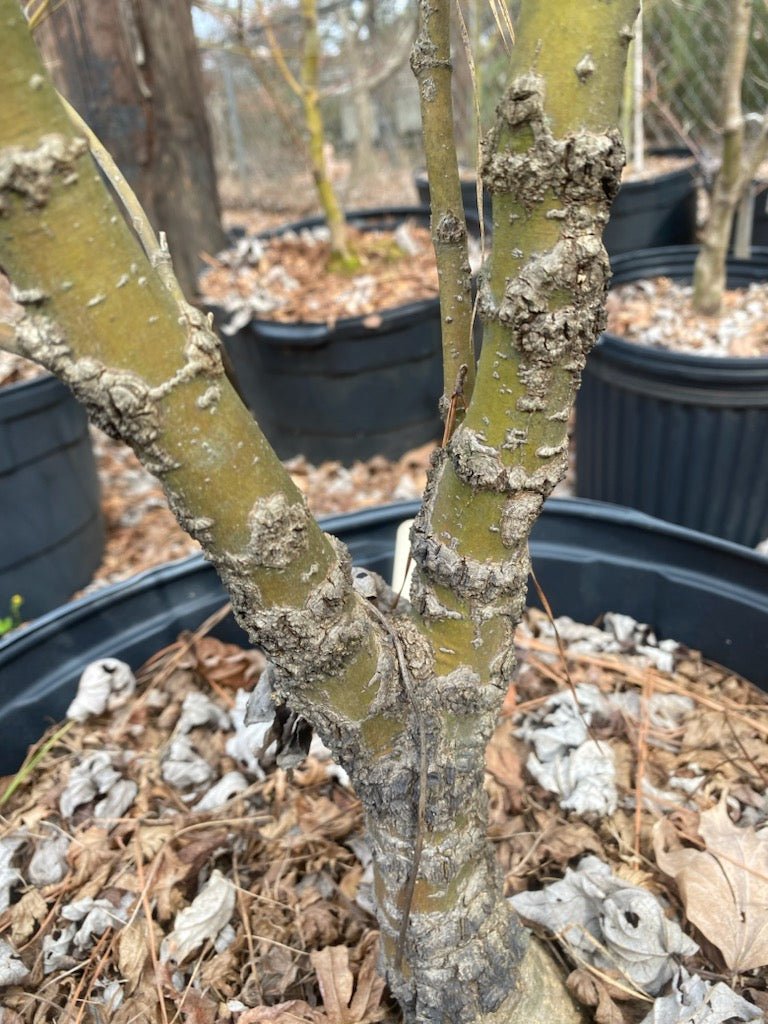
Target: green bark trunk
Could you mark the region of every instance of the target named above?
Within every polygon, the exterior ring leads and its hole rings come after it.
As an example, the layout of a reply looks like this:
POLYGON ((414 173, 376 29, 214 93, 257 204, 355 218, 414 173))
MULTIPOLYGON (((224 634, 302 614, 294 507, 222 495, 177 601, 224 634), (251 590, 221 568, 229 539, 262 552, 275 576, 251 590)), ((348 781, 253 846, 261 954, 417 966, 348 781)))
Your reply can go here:
POLYGON ((162 251, 143 255, 111 205, 80 139, 76 139, 41 72, 15 0, 0 0, 0 87, 6 102, 0 112, 0 265, 15 287, 24 313, 13 326, 15 349, 43 363, 68 382, 100 425, 129 441, 149 468, 161 477, 180 521, 202 544, 228 587, 238 619, 274 662, 276 691, 315 725, 349 771, 363 802, 374 852, 385 970, 409 1024, 496 1024, 579 1019, 556 973, 510 911, 485 833, 484 750, 513 670, 512 634, 524 604, 528 532, 544 498, 564 470, 566 417, 585 357, 601 326, 607 262, 599 236, 618 184, 623 152, 614 127, 634 0, 585 0, 575 11, 568 0, 526 6, 510 80, 486 154, 484 178, 494 197, 494 258, 481 295, 488 329, 475 390, 465 421, 435 462, 425 503, 414 531, 415 605, 387 622, 353 588, 347 558, 340 546, 320 532, 282 467, 222 374, 218 347, 206 319, 186 305, 150 263, 163 263, 162 251))

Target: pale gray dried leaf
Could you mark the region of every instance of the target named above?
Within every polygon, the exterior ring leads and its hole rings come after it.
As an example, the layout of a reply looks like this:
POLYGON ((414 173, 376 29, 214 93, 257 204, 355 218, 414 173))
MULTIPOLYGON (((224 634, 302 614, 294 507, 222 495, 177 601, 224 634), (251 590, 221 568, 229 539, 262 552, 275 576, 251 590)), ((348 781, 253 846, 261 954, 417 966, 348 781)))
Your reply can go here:
POLYGON ((106 794, 114 784, 122 778, 113 765, 113 754, 106 750, 95 752, 87 757, 72 769, 66 786, 59 797, 59 809, 65 819, 70 820, 78 807, 91 802, 98 795, 106 794))
POLYGON ((42 945, 43 961, 43 971, 46 976, 58 970, 67 970, 76 963, 71 947, 77 928, 76 924, 70 924, 63 928, 59 928, 44 936, 42 945))
POLYGON ((161 944, 160 959, 164 961, 172 960, 180 964, 206 942, 215 940, 221 931, 229 924, 235 905, 236 891, 232 883, 219 871, 215 870, 206 884, 190 905, 177 914, 172 932, 168 934, 161 944))
POLYGON ((25 965, 12 945, 0 937, 0 987, 21 984, 29 975, 29 970, 25 965))
POLYGON ((245 726, 264 723, 271 724, 275 716, 276 706, 272 691, 272 684, 273 670, 271 665, 267 664, 256 685, 249 694, 241 690, 237 692, 236 706, 233 719, 240 719, 245 726))
POLYGON ((636 985, 655 995, 673 975, 677 966, 674 957, 691 955, 699 948, 682 931, 676 923, 668 919, 656 898, 642 888, 628 885, 612 874, 610 868, 596 857, 590 855, 582 859, 577 869, 567 869, 564 878, 539 891, 523 892, 512 897, 511 902, 521 916, 548 929, 578 951, 588 963, 600 969, 617 971, 636 985))
POLYGON ((265 671, 261 676, 259 682, 250 695, 242 689, 237 691, 235 707, 229 712, 234 733, 226 742, 226 752, 245 770, 252 776, 260 780, 266 777, 259 760, 264 751, 264 745, 275 715, 275 706, 271 696, 271 689, 264 679, 269 673, 265 671))
POLYGON ((533 746, 537 759, 541 762, 551 761, 580 746, 588 737, 588 727, 596 715, 606 716, 608 707, 606 700, 593 684, 579 684, 576 688, 576 698, 570 690, 558 692, 550 697, 542 707, 526 716, 516 731, 516 735, 533 746))
POLYGON ((179 734, 186 734, 193 728, 207 726, 224 730, 229 728, 230 723, 228 714, 222 709, 205 694, 195 690, 190 692, 185 696, 175 731, 179 734))
POLYGON ((673 827, 665 818, 655 824, 653 832, 654 851, 659 868, 675 880, 689 920, 720 950, 729 969, 736 971, 747 971, 768 965, 768 829, 741 828, 731 823, 725 803, 721 801, 718 805, 701 813, 698 832, 705 845, 703 850, 682 846, 673 827))
POLYGON ((39 841, 29 864, 27 871, 28 880, 38 888, 57 883, 63 879, 68 870, 66 856, 71 840, 66 834, 55 831, 50 838, 39 841))
POLYGON ((124 998, 123 986, 121 981, 114 980, 105 984, 101 991, 97 991, 97 997, 109 1015, 115 1012, 123 1002, 124 998))
POLYGON ((94 808, 94 817, 107 821, 112 820, 114 825, 132 805, 138 792, 138 786, 134 781, 121 778, 112 785, 103 799, 97 802, 94 808))
POLYGON ((224 953, 233 943, 237 937, 237 933, 231 924, 227 924, 218 934, 214 941, 214 951, 218 954, 224 953))
POLYGON ((227 773, 203 795, 193 808, 196 811, 211 811, 221 806, 238 793, 248 788, 248 782, 240 772, 232 771, 227 773))
POLYGON ((77 950, 83 952, 91 947, 95 939, 109 928, 120 929, 128 921, 128 908, 134 900, 133 894, 125 893, 119 906, 115 906, 110 900, 86 897, 63 906, 61 910, 61 918, 80 925, 72 937, 72 941, 77 950))
POLYGON ((77 694, 67 710, 66 717, 79 722, 85 722, 89 717, 101 715, 106 711, 114 711, 127 704, 136 689, 136 679, 129 665, 119 660, 111 658, 105 658, 91 663, 84 670, 79 680, 77 694))
POLYGON ((20 848, 27 842, 28 836, 24 833, 18 832, 0 840, 0 912, 5 911, 10 904, 11 894, 14 888, 23 883, 23 879, 19 871, 12 866, 13 859, 20 848))
POLYGON ((196 752, 186 737, 182 736, 173 739, 168 750, 162 761, 162 766, 161 770, 164 781, 177 788, 183 789, 205 785, 211 781, 214 773, 208 762, 196 752))
POLYGON ((738 1021, 752 1024, 764 1020, 764 1015, 758 1007, 744 999, 723 982, 713 985, 696 975, 691 976, 682 966, 673 980, 671 993, 656 998, 652 1010, 642 1019, 642 1024, 734 1024, 738 1021))
POLYGON ((548 790, 559 795, 559 806, 565 810, 571 810, 578 814, 596 813, 604 816, 612 814, 616 810, 618 799, 614 754, 612 750, 604 741, 601 745, 592 740, 586 740, 581 745, 546 762, 542 762, 531 752, 525 766, 538 783, 548 790))

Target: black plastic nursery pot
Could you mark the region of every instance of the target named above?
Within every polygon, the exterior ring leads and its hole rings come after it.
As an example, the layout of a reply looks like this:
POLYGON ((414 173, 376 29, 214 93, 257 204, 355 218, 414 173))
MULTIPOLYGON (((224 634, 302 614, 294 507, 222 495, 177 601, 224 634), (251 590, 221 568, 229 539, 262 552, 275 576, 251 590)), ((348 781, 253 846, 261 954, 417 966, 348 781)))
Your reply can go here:
MULTIPOLYGON (((394 460, 410 449, 440 437, 441 427, 437 408, 442 386, 442 366, 439 305, 437 297, 389 309, 373 317, 344 318, 332 325, 320 322, 291 324, 255 319, 234 335, 222 337, 237 389, 281 459, 303 454, 312 463, 335 459, 347 464, 379 454, 394 460)), ((430 214, 422 208, 403 208, 349 212, 347 222, 363 229, 391 229, 409 217, 428 224, 430 214)), ((315 227, 324 221, 317 216, 263 235, 270 238, 284 231, 315 227)), ((214 317, 221 319, 221 311, 214 308, 214 317)))
POLYGON ((754 206, 752 238, 752 245, 760 247, 768 247, 768 182, 762 181, 758 183, 754 206))
MULTIPOLYGON (((768 535, 768 358, 720 358, 651 348, 605 333, 588 359, 576 403, 577 492, 580 496, 634 507, 655 516, 753 547, 768 535)), ((664 275, 680 281, 691 281, 696 251, 695 246, 630 253, 613 260, 613 285, 664 275)), ((751 261, 727 260, 728 287, 739 287, 768 278, 768 249, 754 249, 751 261)))
POLYGON ((85 412, 62 382, 48 376, 0 388, 0 617, 7 615, 12 595, 22 596, 21 617, 36 617, 69 599, 76 590, 87 584, 101 560, 105 540, 97 472, 85 412))
MULTIPOLYGON (((692 159, 690 165, 654 177, 624 181, 613 203, 609 220, 603 235, 604 244, 610 256, 637 250, 694 243, 696 231, 696 168, 692 159)), ((651 155, 686 156, 686 150, 654 150, 651 155)))
MULTIPOLYGON (((536 574, 556 614, 591 622, 607 610, 621 611, 653 626, 658 636, 681 640, 768 690, 768 561, 745 548, 654 519, 637 512, 587 501, 550 499, 534 529, 531 550, 536 574)), ((14 772, 28 749, 50 723, 61 719, 75 692, 80 674, 88 663, 100 657, 118 657, 136 668, 158 650, 175 640, 181 630, 193 629, 224 604, 226 596, 213 568, 199 555, 145 573, 56 610, 0 642, 0 775, 14 772)), ((347 544, 355 562, 391 578, 396 530, 402 521, 413 516, 418 504, 410 502, 324 519, 323 525, 347 544)), ((245 637, 230 616, 213 631, 219 639, 248 645, 245 637)))

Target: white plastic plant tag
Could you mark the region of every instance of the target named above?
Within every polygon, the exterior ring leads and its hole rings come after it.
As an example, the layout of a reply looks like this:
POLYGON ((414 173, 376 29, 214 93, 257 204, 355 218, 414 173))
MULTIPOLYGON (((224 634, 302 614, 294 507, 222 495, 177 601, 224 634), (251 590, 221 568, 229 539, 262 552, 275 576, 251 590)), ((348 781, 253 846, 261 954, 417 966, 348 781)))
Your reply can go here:
POLYGON ((410 530, 414 520, 410 519, 401 523, 397 530, 391 587, 397 593, 402 592, 404 597, 408 597, 414 565, 411 561, 409 566, 410 544, 410 530))

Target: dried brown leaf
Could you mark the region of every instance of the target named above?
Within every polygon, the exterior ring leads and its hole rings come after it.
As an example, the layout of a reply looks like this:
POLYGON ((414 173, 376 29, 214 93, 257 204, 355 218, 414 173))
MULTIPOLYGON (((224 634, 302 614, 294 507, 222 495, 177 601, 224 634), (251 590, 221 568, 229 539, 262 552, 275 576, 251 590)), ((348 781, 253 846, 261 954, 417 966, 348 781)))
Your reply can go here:
POLYGON ((292 1000, 271 1006, 259 1006, 248 1010, 238 1018, 238 1024, 297 1024, 297 1022, 307 1022, 307 1024, 327 1024, 327 1017, 315 1010, 302 1000, 292 1000))
POLYGON ((218 1006, 211 998, 192 987, 188 987, 183 994, 179 1004, 179 1011, 185 1024, 215 1024, 218 1014, 218 1006))
POLYGON ((675 881, 689 919, 721 952, 730 970, 747 971, 768 965, 768 914, 764 911, 768 903, 768 829, 739 828, 730 821, 725 804, 722 800, 717 806, 700 814, 699 834, 705 845, 703 850, 682 846, 673 827, 663 818, 654 827, 654 849, 659 867, 675 881))
POLYGON ((378 937, 370 932, 361 944, 363 948, 368 944, 368 949, 358 972, 356 989, 350 1008, 353 1020, 371 1022, 383 1019, 386 1012, 382 1004, 382 1000, 384 992, 384 981, 378 973, 378 950, 379 946, 378 937))
POLYGON ((150 952, 146 919, 139 917, 121 930, 119 934, 117 948, 117 960, 120 974, 126 981, 126 993, 130 994, 136 989, 141 978, 145 964, 149 961, 150 952))
POLYGON ((354 988, 354 977, 349 967, 349 949, 345 946, 330 946, 310 953, 310 960, 316 972, 326 1012, 332 1024, 350 1024, 355 1019, 350 1016, 349 1006, 354 988))
POLYGON ((573 821, 555 827, 546 833, 542 839, 540 846, 541 855, 558 864, 565 865, 574 858, 584 853, 593 853, 602 857, 604 853, 603 845, 594 830, 586 822, 573 821))
POLYGON ((209 683, 234 689, 242 688, 250 689, 258 678, 266 664, 262 651, 244 649, 236 645, 225 643, 211 636, 205 636, 193 642, 192 649, 197 662, 196 667, 198 671, 209 683))
POLYGON ((570 974, 566 981, 566 986, 578 1002, 589 1007, 594 1007, 594 1019, 600 1024, 624 1024, 625 1018, 621 1009, 614 1000, 608 986, 590 972, 584 969, 577 969, 570 974))
POLYGON ((17 948, 25 942, 33 933, 38 925, 46 916, 48 909, 46 901, 37 889, 29 889, 10 910, 11 932, 11 942, 17 948))
POLYGON ((326 948, 310 953, 310 959, 316 972, 325 1010, 330 1024, 356 1024, 381 1019, 379 1014, 384 982, 377 976, 375 963, 376 959, 375 947, 370 948, 358 972, 357 987, 353 995, 355 980, 349 964, 349 947, 340 945, 326 948))

